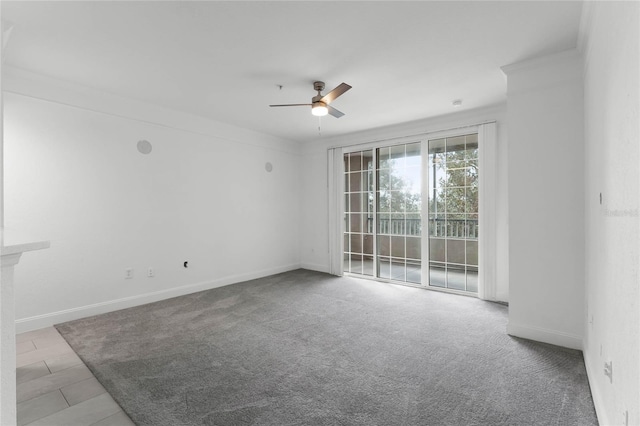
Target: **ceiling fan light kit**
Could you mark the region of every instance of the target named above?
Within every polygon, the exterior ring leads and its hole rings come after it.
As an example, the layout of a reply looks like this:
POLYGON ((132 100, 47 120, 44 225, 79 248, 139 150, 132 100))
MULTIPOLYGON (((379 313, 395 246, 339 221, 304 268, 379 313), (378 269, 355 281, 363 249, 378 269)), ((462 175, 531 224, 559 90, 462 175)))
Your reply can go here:
POLYGON ((312 103, 312 114, 315 116, 321 117, 322 116, 326 116, 328 113, 328 109, 325 103, 320 101, 312 103))
POLYGON ((317 95, 312 98, 311 103, 307 104, 291 104, 269 105, 271 107, 302 106, 311 106, 312 115, 320 117, 329 114, 336 118, 339 118, 345 114, 329 105, 333 101, 347 91, 353 87, 345 83, 342 83, 324 96, 320 93, 324 90, 325 83, 317 80, 314 84, 314 88, 317 92, 317 95))

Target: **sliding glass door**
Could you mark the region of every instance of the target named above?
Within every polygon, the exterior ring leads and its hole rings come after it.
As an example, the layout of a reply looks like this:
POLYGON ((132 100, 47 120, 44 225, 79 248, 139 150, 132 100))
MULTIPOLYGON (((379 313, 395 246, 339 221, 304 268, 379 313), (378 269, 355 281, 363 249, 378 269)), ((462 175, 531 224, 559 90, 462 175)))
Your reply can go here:
POLYGON ((397 281, 421 284, 421 183, 422 179, 421 164, 421 143, 413 143, 376 149, 376 214, 377 248, 376 252, 378 277, 397 281))
POLYGON ((415 285, 429 286, 467 292, 478 292, 478 134, 466 135, 385 146, 367 150, 344 153, 344 225, 343 241, 344 247, 343 268, 344 272, 415 285))
POLYGON ((375 206, 373 150, 351 152, 344 155, 344 171, 345 193, 344 216, 344 261, 343 266, 344 272, 374 276, 374 216, 375 206))
POLYGON ((428 140, 428 171, 429 205, 428 210, 429 232, 429 285, 456 290, 476 293, 478 289, 478 217, 479 213, 478 182, 478 134, 428 140))

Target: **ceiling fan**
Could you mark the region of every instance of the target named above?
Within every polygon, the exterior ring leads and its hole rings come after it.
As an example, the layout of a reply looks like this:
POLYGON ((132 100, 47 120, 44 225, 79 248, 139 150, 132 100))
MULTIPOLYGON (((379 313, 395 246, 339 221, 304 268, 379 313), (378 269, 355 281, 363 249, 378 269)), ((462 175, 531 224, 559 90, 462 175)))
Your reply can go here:
POLYGON ((311 99, 311 103, 303 104, 291 104, 269 105, 271 107, 305 106, 312 106, 312 114, 316 116, 324 116, 328 114, 332 115, 334 117, 339 118, 345 114, 329 105, 333 101, 347 91, 353 87, 345 83, 342 83, 325 95, 321 94, 325 87, 325 83, 317 80, 313 85, 318 94, 311 99))

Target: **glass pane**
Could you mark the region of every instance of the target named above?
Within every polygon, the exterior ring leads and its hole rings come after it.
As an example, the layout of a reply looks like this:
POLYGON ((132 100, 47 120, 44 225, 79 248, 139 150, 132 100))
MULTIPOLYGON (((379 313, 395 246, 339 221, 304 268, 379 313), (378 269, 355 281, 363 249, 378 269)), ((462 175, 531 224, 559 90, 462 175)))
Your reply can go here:
POLYGON ((391 196, 389 192, 387 191, 381 191, 379 192, 378 193, 378 212, 385 213, 390 212, 391 208, 391 196))
POLYGON ((391 257, 404 258, 405 256, 405 236, 391 236, 391 257))
POLYGON ((466 137, 464 136, 456 136, 458 137, 454 137, 446 138, 446 151, 449 152, 458 151, 462 151, 465 149, 466 137))
POLYGON ((418 143, 408 144, 405 146, 406 160, 406 167, 421 167, 421 145, 418 141, 418 143))
POLYGON ((350 234, 350 242, 351 252, 354 253, 362 253, 362 234, 350 234))
POLYGON ((440 262, 445 262, 446 260, 445 256, 446 240, 443 238, 430 238, 429 243, 430 260, 440 262))
POLYGON ((429 284, 432 286, 442 287, 446 287, 446 268, 444 263, 430 262, 429 269, 429 284))
POLYGON ((466 240, 466 263, 469 265, 473 265, 478 266, 478 244, 477 240, 466 240))
POLYGON ((351 261, 350 259, 351 266, 350 271, 351 273, 362 274, 363 268, 362 259, 362 255, 353 255, 352 253, 351 257, 351 261))
POLYGON ((372 171, 374 167, 373 166, 373 150, 362 151, 362 170, 365 171, 372 171))
POLYGON ((369 192, 373 192, 374 190, 374 174, 373 170, 368 170, 370 171, 364 172, 364 173, 366 177, 366 182, 367 182, 366 186, 366 190, 369 192))
POLYGON ((475 188, 471 187, 467 187, 465 195, 465 204, 464 208, 466 213, 478 213, 478 191, 477 187, 475 188))
POLYGON ((469 267, 467 267, 467 289, 466 291, 477 293, 478 291, 478 272, 477 268, 469 267))
POLYGON ((447 266, 447 288, 456 290, 465 291, 466 289, 466 279, 465 270, 464 266, 461 266, 449 264, 447 266))
POLYGON ((375 193, 373 192, 367 192, 363 193, 363 212, 372 216, 373 216, 374 206, 375 193))
POLYGON ((468 231, 468 238, 471 239, 477 239, 478 237, 478 222, 477 215, 466 215, 466 220, 468 231))
POLYGON ((401 169, 405 167, 405 145, 397 145, 389 148, 390 150, 390 168, 395 169, 401 169))
POLYGON ((350 269, 349 254, 345 252, 343 255, 343 271, 346 272, 350 272, 350 269))
POLYGON ((362 175, 359 171, 354 173, 349 173, 349 186, 350 192, 358 192, 363 190, 362 185, 362 175))
POLYGON ((465 240, 461 239, 449 239, 447 242, 447 262, 452 263, 461 264, 465 264, 465 254, 466 256, 465 247, 465 240))
POLYGON ((473 187, 477 189, 478 183, 478 175, 477 162, 476 164, 475 162, 468 165, 465 172, 465 185, 469 187, 473 187))
POLYGON ((421 236, 421 218, 419 213, 408 213, 406 216, 406 223, 405 227, 406 235, 413 236, 421 236))
POLYGON ((389 190, 390 188, 390 174, 389 170, 383 169, 378 171, 378 190, 389 190))
POLYGON ((363 198, 361 193, 352 193, 349 195, 350 203, 350 211, 353 212, 363 212, 362 203, 363 198))
POLYGON ((350 163, 349 171, 351 172, 358 171, 362 170, 362 156, 361 152, 356 152, 358 153, 351 153, 350 155, 350 159, 349 163, 350 163))
POLYGON ((466 158, 470 160, 477 159, 478 155, 478 134, 466 135, 466 148, 465 152, 466 158))
POLYGON ((405 197, 403 193, 399 191, 390 191, 390 212, 405 212, 405 197))
POLYGON ((374 221, 373 216, 369 215, 365 215, 364 218, 365 222, 366 221, 364 224, 363 232, 370 234, 374 234, 374 221))
POLYGON ((373 276, 373 256, 363 256, 363 275, 373 276))
POLYGON ((406 281, 406 276, 405 261, 402 259, 391 259, 391 279, 399 281, 406 281))
POLYGON ((395 235, 404 235, 405 231, 405 215, 401 213, 391 213, 390 216, 390 220, 389 233, 395 235))
POLYGON ((350 232, 359 233, 363 232, 362 229, 362 215, 360 214, 351 214, 350 217, 350 232))
POLYGON ((391 248, 390 237, 388 236, 381 235, 379 236, 378 237, 378 255, 383 256, 390 256, 391 254, 391 248))
POLYGON ((408 259, 412 259, 421 260, 421 238, 411 237, 406 237, 406 256, 408 259))
POLYGON ((363 237, 363 253, 366 254, 372 255, 373 253, 373 243, 374 239, 373 235, 369 234, 364 234, 363 237))
POLYGON ((464 187, 455 187, 453 188, 447 188, 445 192, 446 201, 445 204, 445 209, 447 214, 465 213, 465 199, 466 193, 464 187))
POLYGON ((421 261, 410 261, 408 260, 406 264, 406 278, 407 282, 415 283, 417 284, 421 284, 421 261))
POLYGON ((389 168, 390 153, 388 147, 384 147, 386 148, 380 148, 377 150, 378 156, 377 155, 378 161, 378 169, 384 169, 389 168))
POLYGON ((389 258, 385 257, 378 257, 378 275, 380 278, 384 278, 388 279, 391 277, 390 268, 390 262, 389 258))
POLYGON ((378 220, 378 233, 381 234, 390 234, 390 215, 388 214, 378 214, 377 218, 378 220))

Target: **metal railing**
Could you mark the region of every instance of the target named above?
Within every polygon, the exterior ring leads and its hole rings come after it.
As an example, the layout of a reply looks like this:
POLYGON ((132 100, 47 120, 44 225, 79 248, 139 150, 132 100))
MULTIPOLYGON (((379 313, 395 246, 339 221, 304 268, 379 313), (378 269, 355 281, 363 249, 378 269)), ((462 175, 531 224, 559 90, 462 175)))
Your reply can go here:
POLYGON ((429 222, 429 236, 436 237, 460 238, 469 239, 478 239, 478 220, 450 219, 431 219, 429 222))
MULTIPOLYGON (((432 237, 441 237, 471 239, 477 239, 479 227, 477 220, 452 219, 442 219, 438 218, 429 220, 429 235, 432 237)), ((420 219, 391 219, 379 218, 378 234, 420 236, 422 232, 422 224, 420 219)), ((373 234, 374 229, 373 218, 369 217, 367 220, 367 233, 373 234)))

